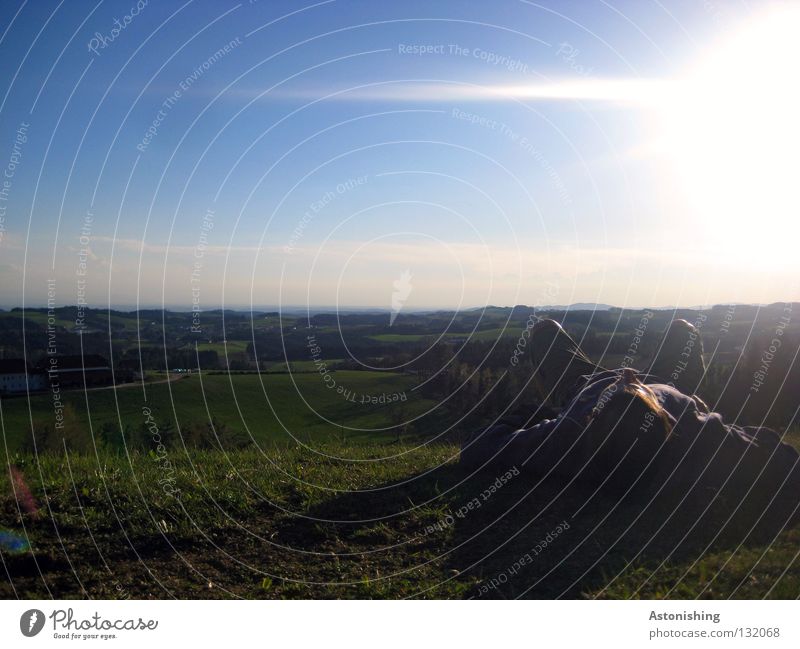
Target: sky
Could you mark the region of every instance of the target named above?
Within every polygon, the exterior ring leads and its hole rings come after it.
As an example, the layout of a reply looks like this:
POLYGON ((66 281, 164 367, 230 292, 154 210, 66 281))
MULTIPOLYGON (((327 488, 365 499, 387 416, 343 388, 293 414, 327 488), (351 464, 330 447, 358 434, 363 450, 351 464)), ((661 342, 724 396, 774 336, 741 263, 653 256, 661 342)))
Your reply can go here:
POLYGON ((5 2, 0 17, 0 166, 0 307, 85 304, 100 307, 163 306, 186 309, 322 306, 391 308, 400 283, 405 309, 592 302, 634 307, 798 300, 798 91, 796 83, 798 4, 704 0, 612 2, 444 1, 190 2, 114 2, 5 2))

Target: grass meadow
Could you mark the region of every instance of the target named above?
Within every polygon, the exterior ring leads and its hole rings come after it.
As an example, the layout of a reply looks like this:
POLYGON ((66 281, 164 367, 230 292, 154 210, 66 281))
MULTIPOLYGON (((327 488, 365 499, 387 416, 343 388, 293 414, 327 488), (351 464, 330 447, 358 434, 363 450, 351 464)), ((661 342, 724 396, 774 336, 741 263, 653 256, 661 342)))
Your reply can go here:
POLYGON ((14 478, 2 476, 1 524, 24 535, 33 551, 3 556, 3 569, 14 578, 0 582, 0 597, 188 598, 696 598, 794 598, 800 590, 800 567, 797 562, 800 532, 752 527, 696 500, 678 507, 667 498, 644 505, 595 494, 588 506, 586 493, 568 487, 529 482, 521 473, 492 490, 499 477, 491 474, 466 475, 456 466, 457 446, 440 443, 421 447, 384 443, 341 446, 331 442, 312 449, 297 447, 272 448, 267 452, 172 451, 166 458, 155 454, 13 456, 14 478), (33 507, 12 496, 29 486, 33 507))

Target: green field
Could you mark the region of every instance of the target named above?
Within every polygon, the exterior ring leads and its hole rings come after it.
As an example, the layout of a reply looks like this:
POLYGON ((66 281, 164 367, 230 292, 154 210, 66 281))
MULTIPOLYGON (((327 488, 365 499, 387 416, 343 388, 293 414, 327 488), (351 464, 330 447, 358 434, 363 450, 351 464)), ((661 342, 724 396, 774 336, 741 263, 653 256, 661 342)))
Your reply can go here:
POLYGON ((47 598, 309 598, 696 598, 795 598, 800 594, 799 531, 753 530, 750 520, 726 524, 727 512, 692 501, 679 508, 669 499, 644 505, 595 494, 586 508, 586 493, 515 476, 486 500, 480 495, 498 479, 493 473, 465 475, 454 462, 458 447, 439 444, 420 448, 386 443, 356 446, 327 444, 312 450, 296 447, 259 451, 169 453, 170 469, 149 455, 15 457, 16 491, 25 483, 37 505, 23 510, 14 498, 7 472, 0 479, 0 526, 29 540, 31 550, 1 555, 9 579, 0 580, 0 597, 47 598), (481 503, 478 508, 465 509, 476 497, 481 503))
MULTIPOLYGON (((287 362, 285 361, 262 362, 262 371, 271 372, 315 372, 319 370, 316 362, 312 360, 295 360, 287 362)), ((330 368, 344 359, 327 359, 323 362, 330 368)))
MULTIPOLYGON (((195 423, 206 422, 213 418, 226 424, 231 430, 250 435, 260 444, 289 443, 295 438, 302 440, 317 439, 378 440, 395 433, 372 430, 389 427, 391 421, 402 413, 405 420, 431 408, 436 404, 419 398, 411 390, 415 382, 412 377, 395 373, 356 371, 336 371, 331 373, 336 386, 330 389, 319 374, 191 374, 171 383, 147 384, 144 392, 139 384, 117 389, 63 392, 64 403, 72 406, 81 422, 96 431, 104 424, 140 427, 144 424, 143 407, 150 407, 156 422, 173 421, 180 428, 195 423), (405 394, 406 402, 372 403, 371 398, 405 394), (336 393, 339 387, 346 391, 342 394, 336 393)), ((10 450, 15 450, 30 433, 31 422, 27 397, 2 398, 3 434, 10 450)), ((38 393, 29 400, 36 426, 53 425, 52 396, 38 393)))
POLYGON ((200 342, 197 343, 197 351, 214 351, 218 353, 221 360, 225 358, 225 354, 246 353, 249 341, 235 340, 229 340, 225 342, 206 343, 200 342))
MULTIPOLYGON (((30 321, 44 327, 48 325, 48 316, 46 312, 26 311, 25 314, 25 318, 30 321)), ((71 329, 75 327, 75 322, 56 316, 53 323, 56 326, 63 327, 67 329, 71 329)), ((0 318, 22 318, 22 312, 0 312, 0 318)))

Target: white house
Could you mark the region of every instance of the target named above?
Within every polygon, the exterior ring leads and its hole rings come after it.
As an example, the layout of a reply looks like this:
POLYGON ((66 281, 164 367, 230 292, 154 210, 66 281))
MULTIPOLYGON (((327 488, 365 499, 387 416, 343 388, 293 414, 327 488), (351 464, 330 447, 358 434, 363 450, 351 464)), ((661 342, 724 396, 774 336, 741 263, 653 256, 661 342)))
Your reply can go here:
POLYGON ((37 391, 43 389, 46 385, 46 377, 40 372, 35 372, 29 368, 23 359, 0 359, 0 394, 15 394, 24 393, 27 391, 37 391))

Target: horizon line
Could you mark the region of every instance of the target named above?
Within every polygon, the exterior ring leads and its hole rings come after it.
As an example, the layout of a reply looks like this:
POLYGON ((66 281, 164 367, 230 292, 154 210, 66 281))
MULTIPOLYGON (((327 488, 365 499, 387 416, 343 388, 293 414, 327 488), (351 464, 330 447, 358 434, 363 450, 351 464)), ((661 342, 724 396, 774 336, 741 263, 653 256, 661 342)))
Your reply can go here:
MULTIPOLYGON (((191 305, 151 304, 85 305, 63 304, 52 307, 44 303, 34 305, 0 306, 0 312, 10 312, 16 310, 35 310, 80 308, 90 311, 117 311, 134 312, 148 310, 159 310, 183 313, 208 313, 220 311, 253 312, 297 312, 301 311, 332 312, 357 311, 379 313, 392 313, 392 308, 366 305, 258 305, 231 305, 197 309, 193 309, 191 305)), ((739 302, 719 302, 702 305, 664 305, 660 306, 640 305, 628 305, 622 306, 603 303, 579 302, 568 304, 529 304, 501 305, 495 304, 467 306, 445 306, 402 310, 406 314, 419 314, 446 311, 474 311, 484 309, 512 309, 522 307, 547 310, 589 310, 606 311, 614 309, 625 310, 653 310, 660 311, 674 309, 703 310, 723 306, 767 307, 780 304, 797 303, 791 300, 765 303, 739 302)))

